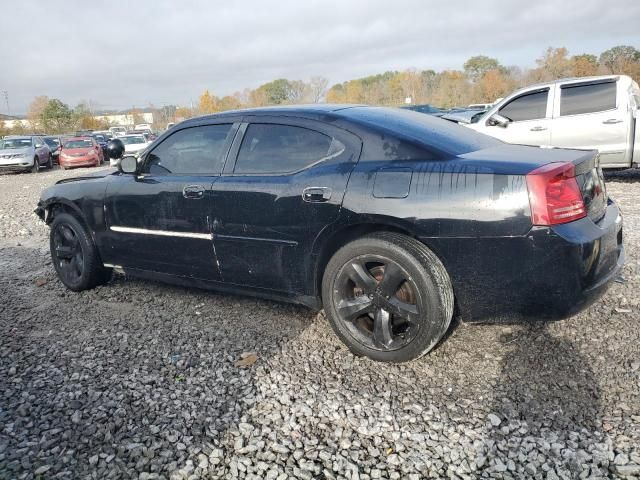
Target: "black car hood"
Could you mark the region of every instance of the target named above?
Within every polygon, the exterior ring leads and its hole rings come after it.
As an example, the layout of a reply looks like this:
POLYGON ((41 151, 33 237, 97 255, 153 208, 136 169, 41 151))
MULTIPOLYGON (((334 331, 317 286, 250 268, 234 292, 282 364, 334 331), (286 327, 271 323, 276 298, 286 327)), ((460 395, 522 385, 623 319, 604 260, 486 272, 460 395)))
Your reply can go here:
POLYGON ((61 184, 75 182, 79 181, 94 180, 104 178, 108 176, 113 175, 117 173, 117 168, 109 168, 107 169, 92 173, 76 177, 69 178, 60 180, 55 183, 57 184, 61 184))

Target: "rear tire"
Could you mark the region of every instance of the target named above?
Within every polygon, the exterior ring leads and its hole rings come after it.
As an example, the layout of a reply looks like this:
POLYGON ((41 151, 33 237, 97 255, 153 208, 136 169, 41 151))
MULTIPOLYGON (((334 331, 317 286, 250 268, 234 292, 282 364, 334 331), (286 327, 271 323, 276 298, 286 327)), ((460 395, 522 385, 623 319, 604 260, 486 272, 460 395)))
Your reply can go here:
POLYGON ((62 283, 69 289, 73 291, 81 291, 91 289, 98 285, 108 282, 112 274, 112 269, 104 267, 92 238, 82 223, 73 215, 66 213, 60 213, 55 216, 50 226, 50 249, 53 265, 62 283))
POLYGON ((403 362, 419 358, 431 350, 447 331, 453 315, 454 300, 453 291, 448 273, 439 258, 423 244, 412 238, 396 233, 382 232, 366 236, 349 243, 336 252, 327 265, 323 276, 322 295, 326 316, 338 336, 354 354, 367 356, 373 360, 387 362, 403 362))

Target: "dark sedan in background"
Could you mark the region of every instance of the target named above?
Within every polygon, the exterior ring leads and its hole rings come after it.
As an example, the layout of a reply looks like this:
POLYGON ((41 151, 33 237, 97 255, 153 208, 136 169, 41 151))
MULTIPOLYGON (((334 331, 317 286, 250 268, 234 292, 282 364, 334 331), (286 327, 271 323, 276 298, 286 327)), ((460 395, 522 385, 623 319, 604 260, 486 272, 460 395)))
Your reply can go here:
MULTIPOLYGON (((510 145, 447 121, 407 110, 358 106, 321 105, 309 107, 279 107, 231 112, 192 119, 172 127, 137 157, 123 156, 117 170, 64 180, 44 191, 36 211, 50 226, 51 257, 61 280, 70 290, 79 291, 107 282, 114 268, 134 275, 188 285, 296 302, 324 310, 337 335, 356 353, 382 361, 407 361, 430 351, 445 334, 455 310, 466 320, 493 320, 506 317, 561 318, 572 314, 599 297, 623 263, 622 220, 617 205, 608 198, 595 151, 548 149, 510 145)), ((123 146, 115 139, 108 150, 112 157, 121 157, 123 146)))

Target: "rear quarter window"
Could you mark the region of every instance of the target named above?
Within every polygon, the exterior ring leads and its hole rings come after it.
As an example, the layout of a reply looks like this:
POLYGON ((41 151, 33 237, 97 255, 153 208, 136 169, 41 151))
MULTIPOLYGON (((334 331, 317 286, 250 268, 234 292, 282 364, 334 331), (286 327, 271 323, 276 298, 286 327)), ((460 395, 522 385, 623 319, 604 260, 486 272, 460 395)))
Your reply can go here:
POLYGON ((611 82, 590 84, 572 85, 565 85, 561 86, 560 111, 561 116, 599 112, 616 108, 616 81, 611 82))

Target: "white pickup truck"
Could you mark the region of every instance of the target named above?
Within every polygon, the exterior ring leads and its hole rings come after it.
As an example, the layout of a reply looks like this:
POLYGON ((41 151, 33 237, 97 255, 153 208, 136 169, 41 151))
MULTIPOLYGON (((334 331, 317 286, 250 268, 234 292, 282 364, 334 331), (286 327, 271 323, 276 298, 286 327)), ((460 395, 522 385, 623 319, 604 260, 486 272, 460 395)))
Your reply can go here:
POLYGON ((603 76, 563 79, 548 83, 535 85, 518 90, 497 103, 485 113, 465 126, 510 143, 536 145, 544 147, 563 147, 600 150, 600 165, 604 168, 627 168, 640 165, 640 90, 638 84, 629 77, 622 75, 603 76))

